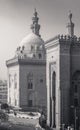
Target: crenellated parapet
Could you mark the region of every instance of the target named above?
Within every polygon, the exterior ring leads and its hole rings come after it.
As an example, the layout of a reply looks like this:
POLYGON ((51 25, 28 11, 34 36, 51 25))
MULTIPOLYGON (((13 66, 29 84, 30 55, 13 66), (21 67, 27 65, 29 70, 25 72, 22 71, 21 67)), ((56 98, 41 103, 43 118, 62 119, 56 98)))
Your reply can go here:
POLYGON ((75 43, 73 44, 79 43, 80 45, 80 37, 75 37, 77 36, 72 37, 69 35, 59 35, 55 36, 54 38, 52 38, 45 42, 45 44, 52 42, 59 41, 61 44, 61 42, 66 43, 70 42, 71 43, 75 43))
POLYGON ((45 65, 46 64, 46 60, 45 59, 43 60, 39 60, 35 59, 34 61, 34 59, 26 58, 27 59, 20 57, 22 56, 17 56, 19 57, 14 57, 14 58, 7 61, 6 60, 6 65, 7 67, 11 66, 20 65, 18 64, 27 65, 45 65))
POLYGON ((71 37, 68 35, 60 35, 59 38, 60 41, 67 42, 80 43, 80 37, 75 37, 77 36, 71 37))

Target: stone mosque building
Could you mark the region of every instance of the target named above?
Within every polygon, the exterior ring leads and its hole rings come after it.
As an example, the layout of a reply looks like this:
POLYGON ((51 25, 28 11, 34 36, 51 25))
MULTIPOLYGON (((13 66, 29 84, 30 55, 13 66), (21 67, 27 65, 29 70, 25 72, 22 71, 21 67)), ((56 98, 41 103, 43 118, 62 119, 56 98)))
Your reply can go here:
POLYGON ((32 33, 27 36, 23 39, 18 47, 17 46, 16 52, 14 57, 6 62, 7 67, 8 71, 8 103, 12 106, 19 107, 23 109, 24 110, 30 110, 45 109, 46 107, 47 102, 46 91, 46 62, 45 49, 44 42, 39 33, 40 27, 40 26, 38 23, 39 18, 38 18, 36 10, 35 9, 34 15, 32 18, 33 23, 32 23, 31 27, 32 33))
POLYGON ((70 11, 69 16, 69 21, 67 25, 68 34, 64 36, 63 35, 59 35, 47 41, 45 45, 46 51, 46 69, 47 93, 47 123, 50 127, 60 129, 61 125, 63 126, 64 125, 68 126, 70 125, 74 125, 75 130, 79 128, 80 124, 80 38, 77 38, 74 34, 74 24, 72 21, 72 14, 70 11))
POLYGON ((11 59, 6 62, 8 70, 8 103, 14 106, 17 106, 22 108, 23 109, 29 108, 42 107, 42 108, 46 106, 46 85, 47 87, 47 123, 50 127, 60 129, 60 128, 62 124, 69 125, 73 124, 75 128, 75 130, 78 129, 79 124, 80 120, 80 38, 76 38, 78 37, 74 35, 74 24, 72 21, 72 14, 70 11, 69 16, 69 20, 67 26, 68 34, 64 36, 63 35, 59 35, 45 42, 41 39, 41 37, 39 33, 40 26, 38 22, 37 12, 35 10, 34 14, 33 19, 32 17, 33 22, 31 26, 32 32, 30 35, 24 38, 19 46, 16 51, 15 57, 11 59))

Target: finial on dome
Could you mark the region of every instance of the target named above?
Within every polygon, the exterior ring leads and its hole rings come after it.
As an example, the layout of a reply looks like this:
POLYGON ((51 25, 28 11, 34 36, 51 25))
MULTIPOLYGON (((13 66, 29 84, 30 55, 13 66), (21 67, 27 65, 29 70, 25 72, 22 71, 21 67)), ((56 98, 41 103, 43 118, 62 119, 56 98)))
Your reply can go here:
POLYGON ((69 10, 69 14, 68 15, 69 21, 67 26, 68 30, 68 36, 69 34, 72 38, 74 35, 74 23, 72 21, 72 15, 71 10, 69 10))
POLYGON ((33 15, 32 20, 33 22, 31 26, 32 32, 39 36, 41 35, 39 35, 40 25, 38 23, 39 18, 38 18, 37 14, 38 16, 37 10, 36 12, 36 7, 34 10, 34 17, 33 15))

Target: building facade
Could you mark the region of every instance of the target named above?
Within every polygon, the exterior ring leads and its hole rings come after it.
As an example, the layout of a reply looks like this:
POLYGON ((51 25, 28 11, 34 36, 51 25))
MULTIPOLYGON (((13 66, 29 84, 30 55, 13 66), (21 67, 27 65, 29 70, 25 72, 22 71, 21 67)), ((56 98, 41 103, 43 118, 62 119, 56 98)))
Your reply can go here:
POLYGON ((33 22, 31 26, 32 33, 25 37, 21 42, 19 46, 16 51, 15 56, 15 57, 7 61, 6 63, 8 71, 8 103, 13 106, 17 107, 21 107, 24 110, 32 110, 46 108, 46 72, 46 64, 45 49, 44 42, 41 37, 39 33, 40 26, 38 23, 39 18, 38 18, 36 10, 35 9, 34 15, 32 19, 33 22))
POLYGON ((80 110, 79 112, 80 106, 80 38, 77 38, 74 34, 74 24, 72 21, 72 13, 70 13, 69 16, 69 22, 67 26, 68 34, 69 35, 62 36, 64 35, 59 35, 47 41, 45 45, 46 49, 46 62, 47 60, 46 67, 46 72, 47 90, 47 123, 50 127, 60 129, 61 125, 65 124, 66 126, 73 125, 74 125, 75 129, 78 129, 80 124, 79 125, 80 119, 80 110))
POLYGON ((4 81, 0 80, 0 103, 7 103, 7 81, 6 80, 4 81))
POLYGON ((60 129, 61 125, 65 124, 66 126, 70 125, 74 125, 75 129, 78 129, 80 124, 79 125, 80 119, 80 110, 79 112, 80 106, 80 38, 77 38, 74 34, 74 24, 72 21, 72 14, 70 11, 69 17, 69 21, 67 25, 68 34, 64 36, 63 35, 59 35, 49 40, 44 43, 39 33, 40 26, 38 23, 39 17, 38 19, 37 14, 36 10, 35 10, 33 18, 32 17, 33 22, 31 26, 32 32, 32 33, 23 39, 20 45, 17 49, 15 55, 15 57, 7 61, 6 63, 8 70, 8 103, 13 106, 17 107, 21 107, 24 110, 31 110, 36 108, 40 108, 42 109, 46 107, 46 98, 47 100, 47 123, 50 127, 60 129), (46 85, 47 87, 47 99, 46 96, 46 85))

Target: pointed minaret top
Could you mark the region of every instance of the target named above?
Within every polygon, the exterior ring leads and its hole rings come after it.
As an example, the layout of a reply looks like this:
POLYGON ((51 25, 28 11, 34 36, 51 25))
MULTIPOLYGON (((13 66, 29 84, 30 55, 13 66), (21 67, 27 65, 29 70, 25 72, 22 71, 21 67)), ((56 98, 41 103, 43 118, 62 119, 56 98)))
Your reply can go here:
POLYGON ((40 25, 38 23, 39 18, 38 18, 37 14, 38 16, 37 10, 36 12, 36 7, 34 10, 34 15, 33 13, 34 17, 33 15, 32 20, 33 22, 31 26, 32 32, 39 36, 41 35, 39 35, 40 25))
POLYGON ((72 21, 72 14, 70 10, 69 12, 69 16, 68 14, 69 21, 67 26, 68 30, 68 36, 69 34, 72 38, 74 35, 74 23, 72 21))
POLYGON ((36 10, 36 7, 34 10, 34 16, 37 17, 37 13, 38 14, 36 10))
POLYGON ((70 9, 69 12, 69 17, 68 15, 70 23, 72 23, 72 14, 70 9))

